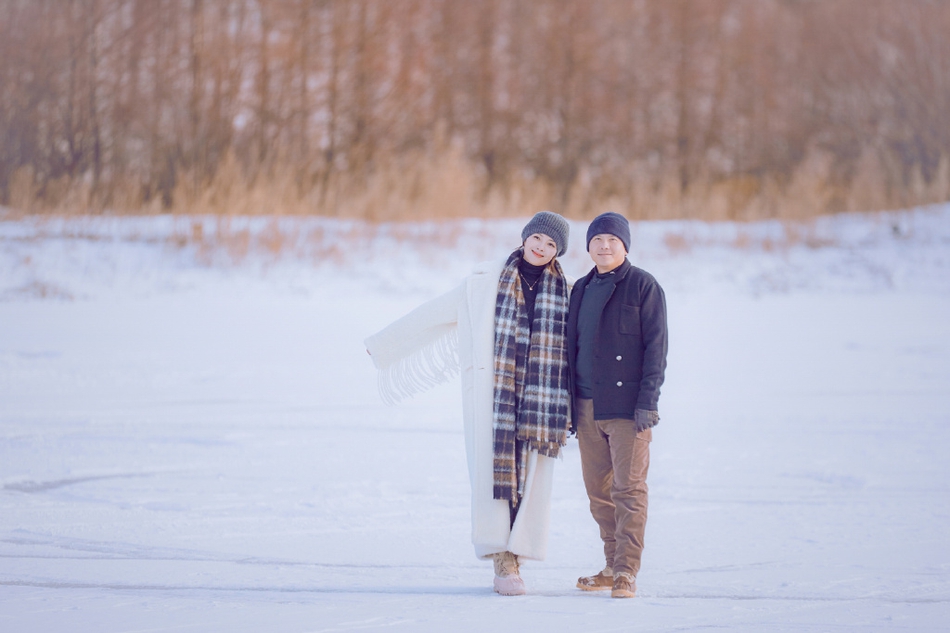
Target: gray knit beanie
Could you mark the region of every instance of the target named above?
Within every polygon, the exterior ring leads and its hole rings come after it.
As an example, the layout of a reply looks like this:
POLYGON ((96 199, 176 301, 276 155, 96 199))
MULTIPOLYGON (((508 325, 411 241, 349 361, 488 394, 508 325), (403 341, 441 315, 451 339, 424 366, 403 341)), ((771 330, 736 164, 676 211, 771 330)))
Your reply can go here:
POLYGON ((594 236, 601 234, 610 234, 614 235, 620 239, 624 245, 625 249, 629 254, 630 248, 630 229, 628 220, 620 214, 613 212, 606 212, 594 218, 590 225, 587 232, 587 250, 589 251, 590 242, 594 236))
POLYGON ((553 239, 558 249, 556 256, 560 257, 566 252, 568 244, 569 234, 569 226, 566 220, 561 216, 555 213, 548 211, 541 211, 534 215, 531 220, 527 223, 522 232, 522 243, 530 236, 537 233, 546 235, 553 239))

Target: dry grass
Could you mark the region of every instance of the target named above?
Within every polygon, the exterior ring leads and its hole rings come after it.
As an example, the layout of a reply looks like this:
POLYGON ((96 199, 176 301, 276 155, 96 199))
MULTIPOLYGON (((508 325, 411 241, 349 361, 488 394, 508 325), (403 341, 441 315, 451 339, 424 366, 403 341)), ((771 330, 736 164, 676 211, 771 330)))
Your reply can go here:
POLYGON ((675 254, 688 252, 695 242, 689 236, 682 233, 674 232, 667 232, 664 236, 663 241, 666 248, 669 252, 675 254))
MULTIPOLYGON (((49 239, 117 243, 147 243, 178 251, 202 265, 218 267, 244 263, 265 267, 282 262, 308 262, 317 267, 328 265, 335 269, 371 262, 376 265, 399 262, 399 266, 445 267, 447 253, 464 253, 466 262, 487 260, 518 245, 519 221, 472 221, 464 219, 380 223, 364 220, 268 215, 179 215, 140 221, 133 217, 40 215, 26 219, 31 230, 0 239, 0 248, 5 242, 30 243, 49 239)), ((820 218, 769 221, 764 223, 681 221, 633 224, 632 252, 675 258, 703 249, 782 253, 803 247, 816 249, 841 246, 839 234, 829 228, 837 225, 820 218)), ((914 233, 912 215, 885 213, 870 214, 877 235, 898 238, 914 233)), ((576 234, 565 264, 581 271, 590 265, 576 234)), ((21 287, 17 292, 45 298, 64 298, 57 288, 44 283, 21 287)), ((21 263, 29 268, 33 260, 26 250, 21 263)))
MULTIPOLYGON (((193 249, 197 260, 206 265, 225 263, 237 264, 252 258, 265 263, 288 259, 311 262, 315 265, 332 264, 341 267, 363 259, 383 261, 398 254, 410 243, 414 254, 424 265, 438 266, 444 260, 445 252, 463 248, 468 256, 477 258, 489 254, 497 243, 497 233, 487 224, 471 226, 458 221, 424 222, 411 222, 384 224, 365 221, 341 223, 312 223, 303 218, 231 216, 204 216, 199 218, 180 216, 181 221, 167 238, 167 244, 174 249, 193 249)), ((510 246, 517 247, 517 235, 510 246)))
MULTIPOLYGON (((516 173, 489 188, 482 168, 466 159, 459 147, 452 144, 439 152, 420 151, 397 158, 378 157, 370 174, 358 177, 343 172, 304 185, 293 175, 299 171, 287 166, 248 178, 235 155, 228 155, 211 181, 202 182, 183 176, 174 190, 172 207, 164 210, 155 198, 146 202, 134 182, 114 185, 107 210, 109 214, 135 215, 165 212, 185 216, 325 216, 375 222, 396 222, 466 218, 522 217, 542 209, 553 209, 575 219, 587 219, 607 210, 618 211, 635 220, 692 219, 708 221, 777 219, 798 222, 827 213, 901 208, 950 200, 950 162, 944 157, 935 175, 927 182, 918 170, 907 174, 897 165, 888 165, 876 154, 867 151, 846 180, 836 173, 831 155, 815 150, 791 173, 758 176, 740 175, 725 177, 697 176, 685 190, 671 174, 653 173, 645 165, 632 165, 609 186, 583 171, 566 196, 548 181, 516 173)), ((15 172, 10 187, 10 206, 24 214, 81 215, 100 212, 103 206, 86 182, 53 182, 40 192, 28 167, 15 172)), ((272 234, 270 249, 281 250, 279 233, 272 234)))

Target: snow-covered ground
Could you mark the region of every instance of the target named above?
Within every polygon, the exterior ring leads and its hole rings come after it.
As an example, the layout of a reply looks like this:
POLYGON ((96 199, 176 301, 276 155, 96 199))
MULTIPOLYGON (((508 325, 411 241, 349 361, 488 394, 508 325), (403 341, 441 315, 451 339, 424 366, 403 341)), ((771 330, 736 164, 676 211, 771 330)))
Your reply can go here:
MULTIPOLYGON (((522 567, 529 595, 509 599, 492 594, 490 564, 475 559, 469 544, 469 499, 457 381, 392 408, 382 405, 361 339, 426 299, 451 288, 481 259, 503 256, 516 246, 525 219, 369 227, 327 219, 96 218, 26 219, 0 215, 0 631, 463 631, 510 630, 569 631, 944 631, 950 616, 950 205, 911 211, 827 218, 809 225, 646 223, 635 226, 631 260, 654 273, 667 290, 671 333, 670 363, 652 452, 650 517, 638 599, 623 601, 577 591, 574 580, 602 565, 597 529, 588 513, 574 440, 557 468, 549 559, 522 567)), ((575 277, 587 271, 583 223, 575 223, 565 269, 575 277)))

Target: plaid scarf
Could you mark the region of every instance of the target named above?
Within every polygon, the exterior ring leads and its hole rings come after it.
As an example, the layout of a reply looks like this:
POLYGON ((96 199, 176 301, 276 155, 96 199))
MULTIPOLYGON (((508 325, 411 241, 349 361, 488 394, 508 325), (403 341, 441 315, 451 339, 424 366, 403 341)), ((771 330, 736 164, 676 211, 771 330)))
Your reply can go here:
POLYGON ((526 460, 529 450, 535 450, 541 455, 557 457, 561 447, 566 444, 569 404, 566 324, 568 312, 568 287, 559 263, 555 260, 543 271, 535 303, 534 321, 529 328, 518 265, 523 255, 523 249, 518 249, 509 257, 499 278, 495 317, 493 446, 494 454, 494 477, 493 498, 518 502, 524 493, 526 460))

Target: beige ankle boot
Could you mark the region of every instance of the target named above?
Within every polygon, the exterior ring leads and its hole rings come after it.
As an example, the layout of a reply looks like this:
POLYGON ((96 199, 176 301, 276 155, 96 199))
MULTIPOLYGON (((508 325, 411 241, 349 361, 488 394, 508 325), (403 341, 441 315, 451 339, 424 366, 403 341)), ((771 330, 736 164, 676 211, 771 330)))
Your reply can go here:
POLYGON ((525 592, 525 585, 519 574, 519 563, 516 555, 506 551, 493 555, 495 577, 494 580, 494 591, 502 595, 523 595, 525 592))

